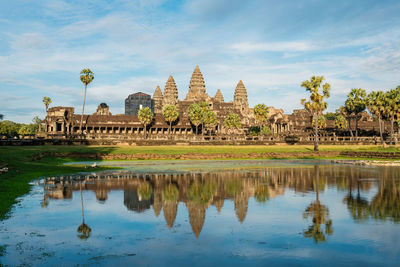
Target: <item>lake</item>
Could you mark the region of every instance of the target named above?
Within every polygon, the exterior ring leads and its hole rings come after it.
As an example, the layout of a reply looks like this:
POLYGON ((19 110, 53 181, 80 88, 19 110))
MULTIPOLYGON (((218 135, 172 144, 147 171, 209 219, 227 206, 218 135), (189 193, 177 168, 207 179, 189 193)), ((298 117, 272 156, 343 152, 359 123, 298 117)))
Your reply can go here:
POLYGON ((123 161, 97 162, 97 164, 118 167, 122 169, 100 172, 89 168, 87 173, 52 177, 43 177, 35 181, 30 193, 20 198, 20 202, 14 206, 9 217, 0 222, 0 262, 4 265, 52 266, 57 265, 113 265, 130 264, 150 266, 216 266, 315 265, 374 265, 396 266, 400 260, 400 167, 378 167, 335 164, 328 161, 298 160, 229 160, 221 161, 123 161))

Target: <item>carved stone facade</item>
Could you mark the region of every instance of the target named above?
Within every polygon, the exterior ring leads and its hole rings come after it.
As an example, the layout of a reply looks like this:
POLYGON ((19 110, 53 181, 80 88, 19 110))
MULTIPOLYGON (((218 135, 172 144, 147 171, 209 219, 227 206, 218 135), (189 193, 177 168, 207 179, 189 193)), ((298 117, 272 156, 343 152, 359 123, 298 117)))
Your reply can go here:
POLYGON ((211 100, 210 96, 206 93, 206 89, 204 79, 202 74, 198 66, 196 66, 191 78, 189 86, 189 90, 186 96, 185 101, 190 101, 197 102, 204 101, 208 102, 211 100))
POLYGON ((214 101, 219 102, 224 102, 224 98, 221 91, 219 90, 221 89, 218 89, 213 99, 214 101))
POLYGON ((109 107, 106 103, 102 103, 98 106, 97 111, 93 114, 98 115, 112 115, 110 111, 109 112, 109 107))
POLYGON ((178 90, 175 81, 172 76, 173 75, 170 75, 166 83, 164 91, 163 104, 163 108, 168 105, 177 105, 179 100, 178 99, 178 90))
POLYGON ((153 95, 154 105, 154 112, 157 113, 162 113, 163 101, 163 95, 161 90, 159 86, 157 86, 153 95))

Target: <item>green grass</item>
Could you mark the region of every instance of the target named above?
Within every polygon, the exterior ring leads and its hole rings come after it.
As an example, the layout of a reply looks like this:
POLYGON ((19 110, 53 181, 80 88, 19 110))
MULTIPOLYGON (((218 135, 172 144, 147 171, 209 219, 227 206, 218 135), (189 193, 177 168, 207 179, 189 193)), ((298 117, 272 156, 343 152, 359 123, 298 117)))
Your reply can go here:
MULTIPOLYGON (((202 153, 206 154, 219 153, 251 153, 274 152, 284 153, 299 152, 311 152, 314 146, 292 146, 288 145, 286 146, 22 146, 0 147, 0 164, 5 163, 9 163, 9 172, 0 175, 0 220, 4 218, 12 206, 17 200, 17 198, 29 192, 30 188, 29 182, 44 176, 67 174, 88 171, 81 166, 66 166, 62 164, 76 160, 77 159, 44 157, 43 159, 35 160, 31 156, 45 152, 74 153, 110 153, 115 154, 122 153, 126 154, 149 153, 172 155, 190 153, 202 153)), ((400 147, 392 147, 384 148, 380 146, 321 146, 319 151, 371 151, 394 152, 400 152, 400 147)), ((316 156, 308 156, 303 158, 319 158, 316 156)))

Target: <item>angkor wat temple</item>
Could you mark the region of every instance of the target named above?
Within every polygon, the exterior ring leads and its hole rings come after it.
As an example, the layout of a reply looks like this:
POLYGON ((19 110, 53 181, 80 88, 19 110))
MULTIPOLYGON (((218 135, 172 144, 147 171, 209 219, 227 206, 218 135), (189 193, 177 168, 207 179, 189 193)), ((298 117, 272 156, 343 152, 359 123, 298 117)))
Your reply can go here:
MULTIPOLYGON (((272 134, 264 138, 250 136, 250 128, 257 125, 253 113, 253 109, 249 107, 246 87, 241 79, 237 84, 234 94, 233 101, 226 102, 219 88, 213 98, 207 93, 204 78, 198 66, 196 66, 191 77, 188 91, 184 100, 179 100, 177 87, 173 77, 169 76, 164 88, 164 93, 158 85, 152 97, 141 92, 130 95, 125 101, 125 114, 112 115, 107 104, 101 103, 95 113, 83 115, 83 124, 82 128, 84 139, 94 143, 105 144, 131 144, 137 140, 144 140, 144 127, 137 115, 138 110, 143 107, 150 107, 154 113, 154 120, 147 128, 150 140, 169 140, 168 132, 169 126, 162 114, 163 108, 168 105, 175 105, 179 112, 179 118, 172 128, 172 139, 176 141, 195 140, 211 141, 210 140, 224 141, 233 139, 247 141, 267 141, 272 142, 281 141, 288 136, 300 137, 302 141, 311 141, 312 126, 310 114, 305 109, 294 110, 292 114, 285 114, 283 110, 269 106, 269 124, 272 134), (194 127, 188 118, 187 109, 191 104, 206 101, 217 116, 219 123, 212 129, 200 129, 201 135, 196 137, 194 127), (231 134, 224 126, 224 120, 231 112, 240 115, 242 128, 231 134)), ((81 115, 75 113, 74 107, 53 107, 48 109, 45 121, 45 137, 71 139, 79 134, 81 115)), ((379 129, 378 123, 373 121, 372 117, 365 111, 359 124, 360 132, 369 132, 370 136, 374 135, 379 129)), ((337 136, 333 121, 328 120, 326 129, 320 135, 328 138, 337 136)))

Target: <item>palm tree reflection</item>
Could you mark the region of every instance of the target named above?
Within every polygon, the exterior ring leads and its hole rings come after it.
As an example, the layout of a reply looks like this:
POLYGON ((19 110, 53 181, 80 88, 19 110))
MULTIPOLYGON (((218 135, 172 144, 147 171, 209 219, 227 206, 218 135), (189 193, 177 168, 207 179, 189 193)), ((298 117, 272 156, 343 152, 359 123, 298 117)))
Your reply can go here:
POLYGON ((82 191, 82 183, 79 183, 80 187, 81 204, 82 210, 82 224, 77 228, 78 236, 80 239, 84 240, 88 239, 91 235, 91 229, 86 223, 85 225, 84 212, 84 207, 82 191))
POLYGON ((326 241, 326 235, 333 235, 332 221, 329 217, 329 212, 328 208, 324 205, 320 203, 319 198, 319 166, 315 165, 314 167, 315 179, 315 185, 314 187, 316 191, 316 200, 308 206, 303 214, 303 219, 312 218, 312 224, 307 228, 309 229, 304 230, 303 235, 307 238, 313 238, 315 243, 326 241))

